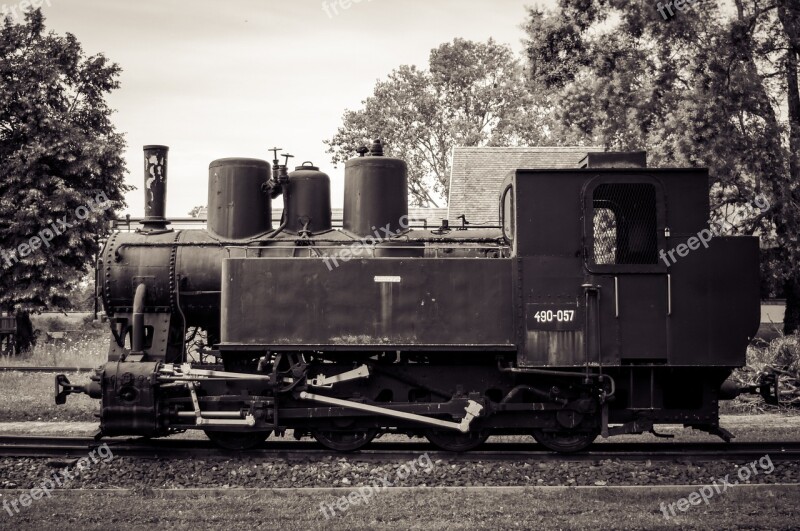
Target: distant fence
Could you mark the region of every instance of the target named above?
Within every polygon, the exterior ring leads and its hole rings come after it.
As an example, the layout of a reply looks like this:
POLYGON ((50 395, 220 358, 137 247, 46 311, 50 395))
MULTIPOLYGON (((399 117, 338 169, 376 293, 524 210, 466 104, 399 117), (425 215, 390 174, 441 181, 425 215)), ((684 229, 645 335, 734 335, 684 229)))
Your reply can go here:
POLYGON ((773 339, 781 335, 783 330, 785 313, 785 307, 786 301, 782 299, 768 299, 761 302, 761 322, 757 336, 759 338, 768 341, 773 339))
POLYGON ((13 316, 0 316, 0 333, 16 333, 16 318, 13 316))
POLYGON ((13 316, 2 315, 0 318, 0 354, 5 355, 10 355, 14 354, 16 349, 15 345, 16 333, 16 317, 12 315, 13 316))

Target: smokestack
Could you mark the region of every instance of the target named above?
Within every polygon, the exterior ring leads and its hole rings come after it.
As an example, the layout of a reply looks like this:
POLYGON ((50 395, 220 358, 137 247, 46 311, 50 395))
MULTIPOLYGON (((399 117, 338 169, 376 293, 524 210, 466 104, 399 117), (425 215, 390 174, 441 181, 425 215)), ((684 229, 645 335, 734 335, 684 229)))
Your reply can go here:
POLYGON ((165 217, 166 199, 168 147, 159 145, 144 146, 145 178, 145 218, 142 222, 146 230, 156 230, 165 229, 168 222, 165 217))

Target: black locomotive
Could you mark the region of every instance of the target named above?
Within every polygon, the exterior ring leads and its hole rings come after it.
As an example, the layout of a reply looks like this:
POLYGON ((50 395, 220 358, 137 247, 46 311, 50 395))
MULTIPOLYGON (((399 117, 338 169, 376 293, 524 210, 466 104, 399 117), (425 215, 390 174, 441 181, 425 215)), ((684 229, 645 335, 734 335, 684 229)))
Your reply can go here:
POLYGON ((709 229, 709 183, 707 169, 647 169, 642 154, 592 153, 578 169, 515 170, 497 191, 500 227, 413 228, 408 219, 407 166, 402 160, 384 156, 380 140, 346 163, 343 220, 341 228, 332 226, 329 177, 307 162, 289 174, 286 162, 223 158, 210 164, 208 230, 172 231, 164 217, 167 147, 145 147, 146 217, 142 231, 112 234, 100 256, 98 290, 111 324, 110 358, 86 386, 71 385, 64 376, 57 377, 57 404, 70 393, 83 392, 101 400, 101 433, 105 436, 136 435, 154 437, 196 428, 224 447, 242 450, 259 444, 271 434, 311 435, 328 448, 351 452, 386 431, 426 437, 439 448, 456 451, 473 449, 492 434, 529 434, 551 450, 566 452, 587 448, 598 436, 652 432, 657 424, 680 424, 730 438, 719 425, 718 404, 742 391, 726 379, 743 363, 747 346, 759 326, 759 242, 754 237, 713 237, 709 229), (219 363, 207 367, 186 362, 186 334, 191 326, 205 329, 219 363), (279 227, 271 226, 271 200, 282 194, 285 206, 279 227))

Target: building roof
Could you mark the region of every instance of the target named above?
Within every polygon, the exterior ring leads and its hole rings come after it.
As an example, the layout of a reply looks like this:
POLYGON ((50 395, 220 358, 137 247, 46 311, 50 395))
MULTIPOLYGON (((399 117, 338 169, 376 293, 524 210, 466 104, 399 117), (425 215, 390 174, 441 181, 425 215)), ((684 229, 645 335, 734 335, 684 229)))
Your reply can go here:
POLYGON ((451 223, 458 224, 457 218, 463 214, 471 224, 498 224, 498 198, 502 182, 511 171, 518 169, 545 169, 578 168, 581 161, 589 152, 603 151, 602 147, 456 147, 453 151, 453 158, 450 182, 448 205, 449 209, 448 218, 451 223))

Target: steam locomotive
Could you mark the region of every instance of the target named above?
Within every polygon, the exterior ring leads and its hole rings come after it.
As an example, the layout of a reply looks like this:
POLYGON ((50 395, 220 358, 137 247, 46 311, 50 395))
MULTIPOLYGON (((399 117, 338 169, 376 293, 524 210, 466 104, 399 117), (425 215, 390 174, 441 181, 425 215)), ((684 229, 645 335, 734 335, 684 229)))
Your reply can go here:
POLYGON ((576 169, 515 170, 496 192, 500 224, 495 227, 412 227, 408 215, 408 171, 405 161, 385 156, 383 143, 376 141, 346 162, 342 227, 332 226, 329 176, 308 162, 289 173, 288 161, 234 158, 210 163, 207 230, 171 230, 165 216, 168 147, 145 146, 146 217, 141 231, 112 233, 99 258, 98 290, 111 326, 109 358, 86 385, 73 385, 63 374, 56 378, 56 403, 64 403, 70 393, 84 393, 101 400, 100 435, 158 437, 195 428, 221 446, 241 451, 261 444, 270 435, 312 436, 326 447, 340 451, 356 451, 384 432, 423 436, 440 449, 466 452, 495 434, 526 434, 554 452, 574 452, 586 448, 599 436, 653 432, 658 424, 679 424, 730 439, 732 435, 719 426, 719 402, 743 391, 768 392, 760 388, 740 389, 728 379, 733 369, 743 365, 746 348, 759 326, 759 241, 753 237, 710 237, 708 170, 647 168, 644 153, 590 153, 576 169), (216 363, 204 366, 188 362, 186 340, 189 328, 203 328, 213 344, 216 363), (278 227, 272 225, 272 199, 283 196, 284 210, 278 227))

